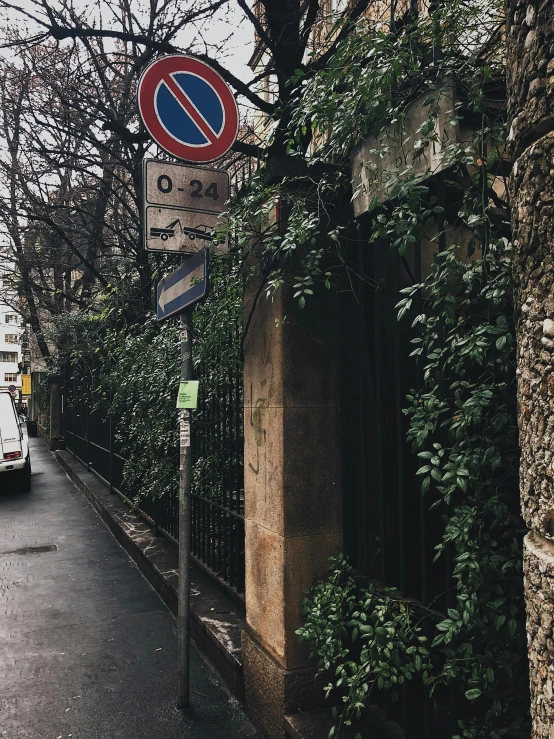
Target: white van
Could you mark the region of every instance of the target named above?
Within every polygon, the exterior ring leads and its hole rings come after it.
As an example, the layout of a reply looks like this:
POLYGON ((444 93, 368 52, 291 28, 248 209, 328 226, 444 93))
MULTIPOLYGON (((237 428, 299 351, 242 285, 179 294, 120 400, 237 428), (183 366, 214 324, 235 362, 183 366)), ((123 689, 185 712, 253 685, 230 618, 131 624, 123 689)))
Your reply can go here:
POLYGON ((28 442, 28 437, 24 421, 18 416, 13 398, 9 392, 0 391, 0 492, 8 492, 15 481, 19 482, 20 489, 28 492, 31 488, 31 466, 28 442))

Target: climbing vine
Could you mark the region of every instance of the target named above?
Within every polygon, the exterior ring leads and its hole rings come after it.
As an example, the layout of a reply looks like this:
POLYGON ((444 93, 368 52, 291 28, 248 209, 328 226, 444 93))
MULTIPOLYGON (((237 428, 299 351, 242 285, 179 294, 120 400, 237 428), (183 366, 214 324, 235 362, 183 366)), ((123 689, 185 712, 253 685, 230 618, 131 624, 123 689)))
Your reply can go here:
POLYGON ((441 684, 457 683, 471 708, 460 705, 455 738, 524 737, 527 725, 528 696, 521 560, 523 528, 518 512, 518 455, 515 398, 515 357, 511 302, 511 248, 506 238, 491 242, 484 258, 462 262, 453 246, 436 255, 429 279, 406 289, 398 307, 401 318, 420 294, 425 308, 412 319, 420 334, 413 339, 415 353, 423 363, 424 387, 408 397, 405 412, 410 420, 408 437, 420 461, 421 490, 430 507, 443 506, 444 531, 436 546, 436 559, 451 553, 455 601, 443 617, 424 617, 412 602, 375 585, 357 587, 353 570, 344 560, 332 561, 329 578, 315 585, 303 603, 305 622, 298 635, 308 642, 323 671, 333 668, 335 675, 327 690, 341 693, 345 705, 339 722, 349 723, 372 698, 373 690, 395 691, 402 682, 398 664, 408 669, 434 693, 441 684), (370 628, 359 629, 360 614, 370 628), (360 651, 354 643, 359 636, 365 644, 360 651))
POLYGON ((459 735, 466 737, 521 736, 525 733, 527 701, 527 680, 524 666, 525 642, 521 559, 523 527, 519 515, 518 466, 519 459, 516 417, 515 366, 515 344, 511 297, 511 248, 507 239, 492 240, 482 259, 462 263, 453 247, 437 255, 427 285, 413 285, 400 305, 403 310, 418 291, 425 290, 425 311, 414 319, 423 330, 414 343, 424 366, 425 386, 408 397, 409 437, 422 464, 417 473, 422 479, 422 491, 434 507, 444 501, 447 512, 442 540, 436 545, 436 558, 443 557, 449 547, 453 555, 453 578, 456 585, 455 605, 437 625, 437 632, 431 646, 443 652, 444 661, 437 679, 455 680, 466 686, 466 697, 475 702, 472 721, 466 723, 459 735))
MULTIPOLYGON (((134 502, 174 495, 178 487, 178 423, 176 402, 180 371, 179 329, 176 320, 159 324, 153 314, 148 312, 127 322, 120 309, 121 289, 113 288, 88 313, 70 314, 54 321, 49 337, 59 348, 56 361, 69 363, 76 380, 75 390, 82 405, 105 419, 109 414, 113 416, 119 454, 124 458, 122 492, 134 502)), ((213 262, 210 274, 210 292, 206 301, 195 309, 193 318, 194 334, 193 366, 195 377, 201 380, 201 400, 204 405, 221 402, 231 375, 240 368, 240 329, 242 322, 242 289, 241 254, 233 247, 229 255, 213 262)), ((219 485, 218 458, 196 455, 192 477, 215 488, 219 485)), ((193 429, 198 438, 204 432, 193 413, 193 429)))
POLYGON ((408 13, 394 26, 374 21, 360 22, 315 77, 297 69, 288 153, 305 167, 299 175, 274 182, 257 175, 231 213, 244 236, 244 245, 257 250, 264 275, 261 288, 269 297, 291 278, 300 309, 308 307, 319 283, 331 288, 338 273, 349 270, 348 247, 354 220, 345 217, 344 199, 350 199, 349 157, 363 139, 373 142, 353 197, 366 197, 370 224, 368 245, 387 243, 405 256, 424 239, 434 256, 426 278, 403 291, 398 304, 398 320, 412 320, 413 351, 422 369, 423 387, 407 396, 405 411, 410 423, 408 438, 420 461, 421 492, 430 507, 441 506, 443 530, 436 543, 436 558, 449 558, 455 594, 445 613, 430 615, 432 604, 415 604, 394 591, 360 579, 342 557, 331 561, 329 577, 315 584, 303 602, 304 624, 298 633, 329 678, 326 693, 343 701, 330 737, 356 717, 380 690, 396 698, 399 684, 419 680, 438 701, 443 686, 456 686, 457 700, 450 735, 456 739, 482 739, 525 736, 528 706, 521 553, 522 527, 518 512, 518 452, 515 406, 515 365, 511 294, 511 248, 506 232, 509 205, 503 177, 508 165, 504 157, 505 113, 502 101, 503 79, 502 4, 453 1, 414 17, 408 13), (443 203, 431 176, 441 170, 441 183, 457 196, 443 203), (415 127, 411 121, 415 109, 424 113, 415 127), (272 219, 276 201, 282 206, 272 219))
POLYGON ((415 613, 414 604, 391 588, 379 587, 354 574, 343 556, 330 559, 330 573, 328 579, 315 585, 303 603, 305 623, 297 632, 301 640, 307 641, 312 649, 312 657, 317 656, 320 668, 334 677, 325 687, 326 696, 341 691, 345 709, 340 712, 334 707, 333 714, 337 722, 328 736, 339 735, 342 724, 351 725, 353 716, 358 717, 375 689, 391 691, 394 700, 398 700, 398 688, 420 674, 424 681, 429 681, 432 668, 429 655, 428 638, 424 632, 424 617, 415 613))

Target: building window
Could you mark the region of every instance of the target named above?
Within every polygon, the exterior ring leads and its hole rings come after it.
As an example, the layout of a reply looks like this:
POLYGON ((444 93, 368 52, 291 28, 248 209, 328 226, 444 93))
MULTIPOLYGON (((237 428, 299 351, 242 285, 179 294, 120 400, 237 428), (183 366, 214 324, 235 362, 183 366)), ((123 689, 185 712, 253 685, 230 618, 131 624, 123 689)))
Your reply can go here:
POLYGON ((16 314, 6 314, 5 317, 5 323, 8 324, 15 324, 15 325, 19 324, 19 316, 16 314))
POLYGON ((5 373, 4 378, 5 376, 5 382, 11 382, 9 383, 17 382, 19 376, 15 373, 5 373))
POLYGON ((18 361, 18 356, 17 352, 0 352, 0 362, 12 362, 17 363, 18 361))
POLYGON ((5 343, 12 344, 18 344, 20 339, 20 337, 16 334, 5 334, 5 343))

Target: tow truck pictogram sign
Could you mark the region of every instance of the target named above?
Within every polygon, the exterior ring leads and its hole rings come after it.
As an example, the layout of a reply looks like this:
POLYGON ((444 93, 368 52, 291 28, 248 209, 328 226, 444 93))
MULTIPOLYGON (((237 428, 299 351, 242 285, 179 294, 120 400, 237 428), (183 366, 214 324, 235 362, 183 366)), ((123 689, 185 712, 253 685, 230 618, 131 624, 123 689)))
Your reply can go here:
POLYGON ((211 227, 205 224, 198 224, 195 226, 184 227, 181 223, 180 219, 176 219, 165 227, 159 228, 154 227, 150 228, 150 239, 160 238, 163 242, 171 238, 175 237, 176 233, 180 233, 186 235, 189 239, 193 241, 197 238, 206 241, 213 241, 215 238, 211 227))

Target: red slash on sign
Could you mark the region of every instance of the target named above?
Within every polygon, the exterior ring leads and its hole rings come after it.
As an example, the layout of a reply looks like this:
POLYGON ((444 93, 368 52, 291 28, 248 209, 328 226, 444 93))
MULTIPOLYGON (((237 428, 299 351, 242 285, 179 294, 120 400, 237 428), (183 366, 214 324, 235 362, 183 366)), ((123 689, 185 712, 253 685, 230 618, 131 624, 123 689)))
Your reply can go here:
POLYGON ((211 128, 209 124, 189 98, 171 76, 164 78, 163 82, 167 87, 195 124, 210 143, 215 143, 218 137, 216 132, 211 128))
POLYGON ((238 111, 234 97, 224 80, 209 66, 195 58, 183 55, 170 55, 157 60, 148 67, 140 79, 138 91, 138 105, 143 122, 153 139, 170 154, 182 160, 193 162, 211 162, 223 156, 231 147, 236 139, 238 128, 238 111))

